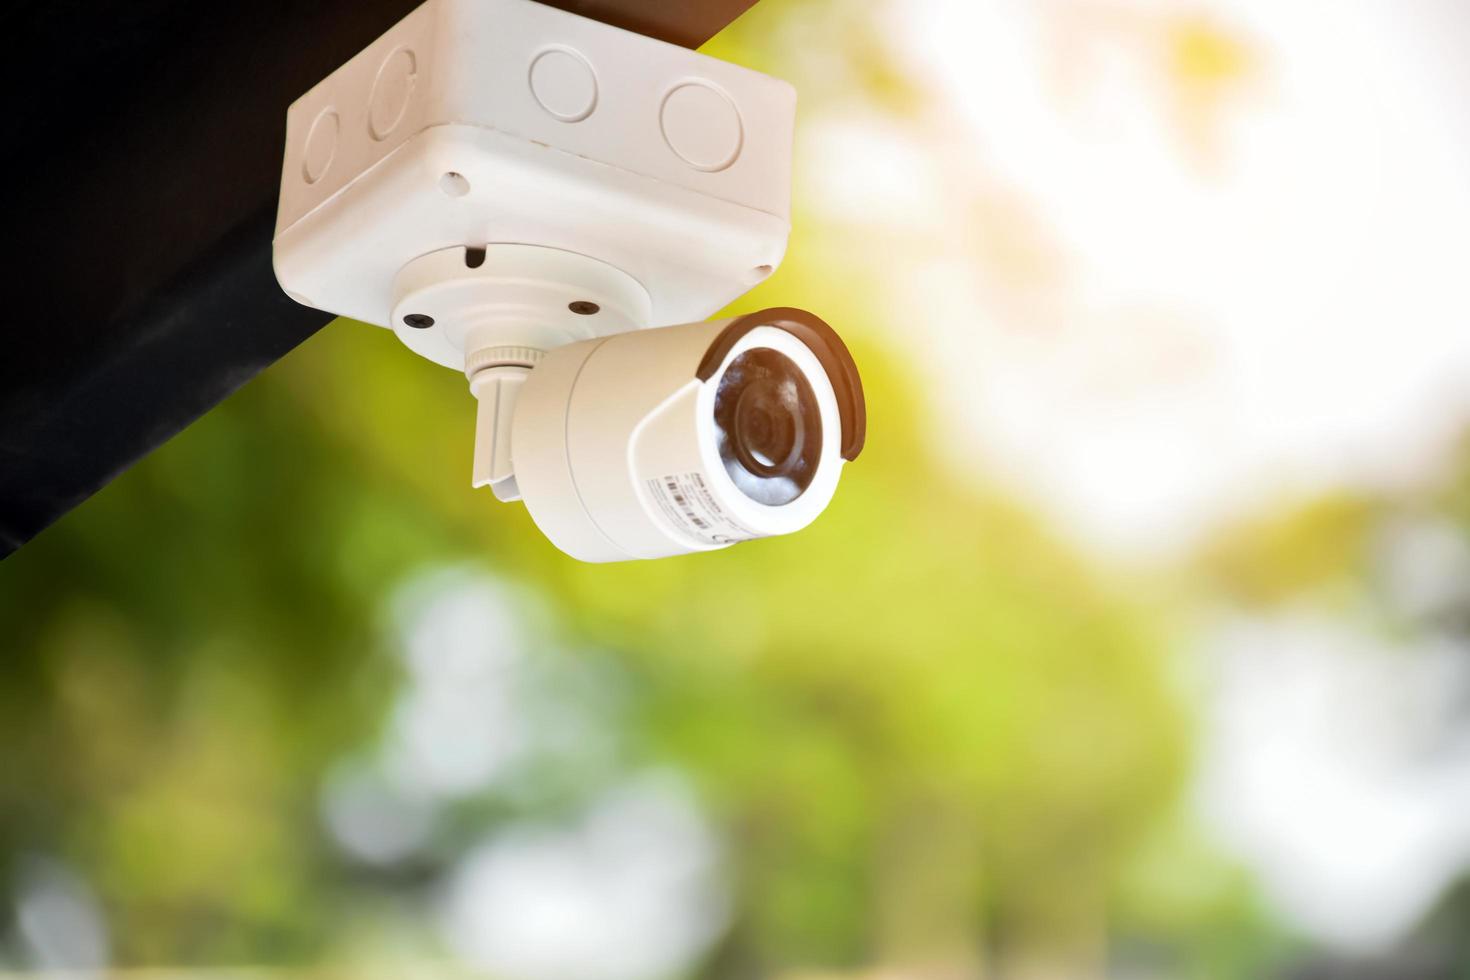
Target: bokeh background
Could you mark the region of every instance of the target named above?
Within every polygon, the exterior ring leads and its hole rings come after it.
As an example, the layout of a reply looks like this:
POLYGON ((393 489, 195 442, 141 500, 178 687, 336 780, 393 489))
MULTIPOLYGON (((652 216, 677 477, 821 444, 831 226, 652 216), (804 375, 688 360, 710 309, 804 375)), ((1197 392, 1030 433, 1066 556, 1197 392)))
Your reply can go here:
POLYGON ((1470 11, 1458 0, 1342 4, 1248 0, 763 0, 705 50, 791 80, 800 91, 795 228, 785 265, 732 310, 803 305, 839 326, 862 365, 870 404, 870 443, 821 521, 803 534, 676 560, 593 568, 557 555, 523 513, 468 488, 473 407, 461 379, 405 352, 388 331, 337 321, 0 566, 0 968, 578 980, 779 977, 1451 978, 1470 974, 1470 11))

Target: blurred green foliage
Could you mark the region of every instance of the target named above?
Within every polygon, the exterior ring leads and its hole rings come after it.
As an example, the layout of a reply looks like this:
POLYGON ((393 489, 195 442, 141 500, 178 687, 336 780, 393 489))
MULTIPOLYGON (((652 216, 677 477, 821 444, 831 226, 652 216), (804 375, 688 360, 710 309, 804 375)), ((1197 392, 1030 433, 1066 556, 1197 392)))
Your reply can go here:
MULTIPOLYGON (((0 566, 0 613, 11 648, 0 689, 2 859, 56 853, 88 873, 112 918, 117 955, 127 963, 298 962, 334 953, 344 909, 368 891, 334 853, 315 816, 320 783, 333 761, 372 741, 398 676, 383 612, 397 586, 431 566, 475 561, 546 596, 566 640, 613 652, 634 694, 626 724, 640 753, 688 771, 732 843, 739 921, 716 961, 780 966, 975 956, 985 935, 1022 950, 1094 956, 1114 914, 1147 923, 1147 888, 1119 897, 1134 850, 1170 809, 1186 766, 1190 727, 1173 686, 1161 627, 1012 503, 961 487, 929 458, 902 364, 866 330, 850 328, 870 399, 870 445, 822 521, 803 534, 682 560, 584 567, 554 552, 518 506, 498 506, 467 487, 471 415, 461 379, 405 354, 388 332, 339 321, 0 566)), ((801 244, 767 290, 863 324, 832 270, 813 265, 801 244)), ((1204 910, 1237 897, 1232 885, 1191 899, 1204 910)))

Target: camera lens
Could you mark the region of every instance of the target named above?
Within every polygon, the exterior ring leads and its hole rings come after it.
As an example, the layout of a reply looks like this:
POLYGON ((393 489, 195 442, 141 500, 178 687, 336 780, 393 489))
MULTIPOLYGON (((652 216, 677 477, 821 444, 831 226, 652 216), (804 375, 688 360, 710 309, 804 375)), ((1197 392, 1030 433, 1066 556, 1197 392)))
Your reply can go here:
POLYGON ((769 348, 753 348, 738 355, 730 364, 721 379, 716 393, 714 416, 721 457, 727 472, 738 489, 753 500, 773 507, 788 503, 799 497, 812 482, 820 458, 822 442, 821 416, 813 390, 800 368, 787 356, 769 348))

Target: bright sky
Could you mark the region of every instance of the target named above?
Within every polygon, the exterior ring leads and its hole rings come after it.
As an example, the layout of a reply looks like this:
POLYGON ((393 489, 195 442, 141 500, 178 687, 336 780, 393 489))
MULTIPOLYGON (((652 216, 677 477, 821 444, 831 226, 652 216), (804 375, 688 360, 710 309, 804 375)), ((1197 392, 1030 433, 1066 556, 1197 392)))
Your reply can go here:
POLYGON ((1016 0, 895 0, 884 31, 932 99, 921 119, 897 121, 858 113, 809 120, 801 136, 804 182, 797 194, 836 220, 879 226, 896 241, 885 276, 890 322, 920 349, 942 427, 940 456, 989 480, 1005 478, 1090 545, 1117 556, 1157 556, 1183 551, 1205 530, 1264 503, 1337 483, 1393 485, 1425 478, 1467 419, 1470 372, 1470 113, 1470 71, 1459 54, 1470 39, 1470 19, 1452 3, 1338 5, 1209 0, 1188 5, 1137 2, 1038 4, 1016 0))

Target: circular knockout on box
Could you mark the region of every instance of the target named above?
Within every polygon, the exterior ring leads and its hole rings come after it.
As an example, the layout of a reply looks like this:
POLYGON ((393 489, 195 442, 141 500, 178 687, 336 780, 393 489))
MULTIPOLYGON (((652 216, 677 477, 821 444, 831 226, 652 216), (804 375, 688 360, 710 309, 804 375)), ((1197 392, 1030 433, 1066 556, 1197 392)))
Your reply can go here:
POLYGON ((598 92, 597 79, 592 67, 580 54, 565 48, 552 48, 541 52, 534 59, 530 67, 529 82, 532 93, 541 107, 552 116, 564 122, 576 122, 588 117, 596 107, 598 92))
POLYGON ((664 138, 670 149, 686 163, 697 170, 712 172, 726 169, 737 160, 743 144, 743 126, 738 110, 730 98, 722 92, 702 82, 686 82, 673 89, 665 98, 661 110, 661 125, 664 138))

